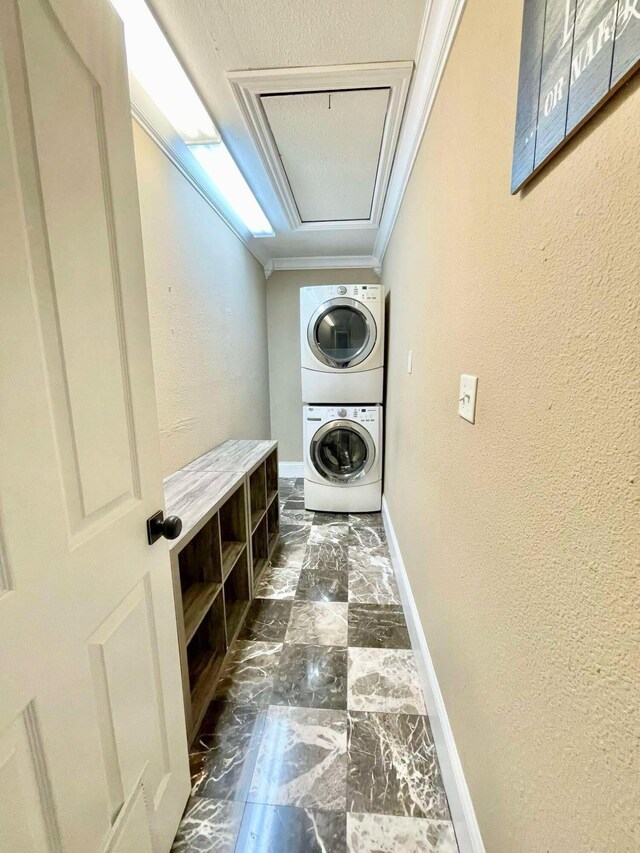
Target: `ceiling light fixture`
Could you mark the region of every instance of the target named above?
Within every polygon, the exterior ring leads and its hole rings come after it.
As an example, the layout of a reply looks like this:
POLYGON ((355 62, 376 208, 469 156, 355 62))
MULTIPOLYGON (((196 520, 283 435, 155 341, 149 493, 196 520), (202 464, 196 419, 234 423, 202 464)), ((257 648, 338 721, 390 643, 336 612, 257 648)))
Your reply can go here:
POLYGON ((213 121, 144 0, 110 0, 124 23, 128 68, 186 143, 220 142, 220 137, 213 121))
POLYGON ((212 119, 144 0, 110 0, 123 21, 129 71, 181 138, 211 182, 211 197, 219 197, 224 204, 255 237, 274 236, 275 232, 219 134, 212 119))

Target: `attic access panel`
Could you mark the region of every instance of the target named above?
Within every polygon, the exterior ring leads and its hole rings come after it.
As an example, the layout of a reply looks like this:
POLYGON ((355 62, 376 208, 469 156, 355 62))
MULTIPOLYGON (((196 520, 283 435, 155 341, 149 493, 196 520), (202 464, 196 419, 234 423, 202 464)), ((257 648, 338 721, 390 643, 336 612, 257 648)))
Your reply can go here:
POLYGON ((390 90, 386 88, 262 95, 261 102, 269 123, 302 223, 370 219, 390 90))
POLYGON ((291 231, 371 228, 379 225, 394 158, 414 62, 402 61, 354 65, 288 68, 228 72, 228 77, 291 231), (331 96, 331 115, 328 109, 329 92, 331 96))

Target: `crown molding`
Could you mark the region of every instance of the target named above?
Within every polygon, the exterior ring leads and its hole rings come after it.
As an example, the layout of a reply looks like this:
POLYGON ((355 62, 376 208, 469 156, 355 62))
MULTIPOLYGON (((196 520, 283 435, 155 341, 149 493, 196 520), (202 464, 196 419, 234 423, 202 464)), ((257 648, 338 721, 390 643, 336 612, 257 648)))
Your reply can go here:
POLYGON ((227 76, 290 228, 294 231, 345 230, 378 227, 382 214, 413 68, 412 61, 336 66, 318 66, 229 72, 227 76), (370 217, 365 219, 325 222, 302 222, 288 178, 262 102, 261 95, 281 93, 292 94, 316 91, 339 91, 343 89, 362 89, 388 87, 390 92, 383 132, 370 217))
POLYGON ((276 258, 266 261, 264 265, 265 276, 267 280, 275 270, 332 269, 373 269, 376 274, 380 276, 381 265, 379 260, 373 256, 315 256, 313 257, 298 257, 276 258))
POLYGON ((423 19, 416 59, 416 67, 408 97, 404 121, 399 137, 385 203, 373 251, 374 256, 382 261, 384 257, 434 103, 438 89, 465 5, 466 0, 428 0, 423 19))

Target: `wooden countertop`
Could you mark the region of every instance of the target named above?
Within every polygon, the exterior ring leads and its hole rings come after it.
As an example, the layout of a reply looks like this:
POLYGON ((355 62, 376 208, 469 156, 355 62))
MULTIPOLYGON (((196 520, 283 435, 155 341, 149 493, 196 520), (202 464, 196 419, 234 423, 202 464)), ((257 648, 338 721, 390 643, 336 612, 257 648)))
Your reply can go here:
POLYGON ((183 470, 192 472, 213 471, 221 472, 240 471, 244 473, 250 473, 277 445, 277 441, 265 440, 230 440, 222 444, 185 466, 183 470))
POLYGON ((180 550, 197 533, 234 491, 247 474, 251 473, 277 446, 277 441, 265 440, 228 440, 164 479, 166 515, 175 514, 182 519, 183 527, 180 536, 170 543, 170 551, 180 550))

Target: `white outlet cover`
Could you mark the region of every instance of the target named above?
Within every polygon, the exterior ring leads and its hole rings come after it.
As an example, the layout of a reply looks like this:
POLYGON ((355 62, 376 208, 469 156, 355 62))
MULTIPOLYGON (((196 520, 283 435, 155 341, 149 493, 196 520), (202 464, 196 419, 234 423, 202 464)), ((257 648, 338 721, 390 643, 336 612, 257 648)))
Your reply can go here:
POLYGON ((407 373, 410 374, 412 373, 412 371, 413 351, 409 349, 407 357, 407 373))
POLYGON ((471 423, 475 423, 476 398, 477 390, 478 377, 470 375, 462 374, 460 378, 459 400, 458 411, 459 415, 471 423))

